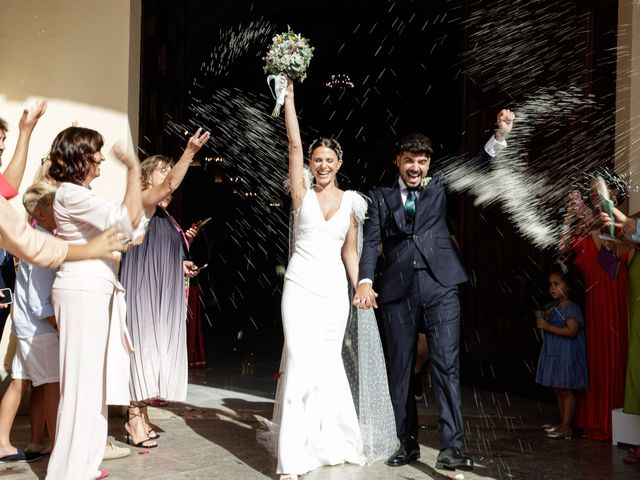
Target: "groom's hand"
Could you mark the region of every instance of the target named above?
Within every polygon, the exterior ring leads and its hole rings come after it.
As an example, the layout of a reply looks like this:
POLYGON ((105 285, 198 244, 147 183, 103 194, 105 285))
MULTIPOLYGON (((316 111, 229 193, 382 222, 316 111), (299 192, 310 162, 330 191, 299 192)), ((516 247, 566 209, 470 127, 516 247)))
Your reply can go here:
POLYGON ((373 289, 371 283, 366 282, 359 285, 355 293, 353 300, 353 305, 361 309, 378 308, 377 304, 376 299, 378 295, 373 289))
POLYGON ((498 141, 502 141, 511 133, 513 125, 515 119, 515 115, 512 111, 507 109, 503 109, 498 113, 497 118, 496 125, 495 136, 498 141))

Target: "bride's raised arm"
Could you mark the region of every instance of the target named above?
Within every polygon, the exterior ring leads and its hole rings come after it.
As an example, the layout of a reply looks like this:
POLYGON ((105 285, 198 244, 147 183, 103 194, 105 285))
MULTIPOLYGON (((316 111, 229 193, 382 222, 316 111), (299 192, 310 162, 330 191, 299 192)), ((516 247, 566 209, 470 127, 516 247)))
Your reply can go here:
MULTIPOLYGON (((293 81, 287 78, 288 82, 284 106, 285 110, 285 123, 288 139, 289 169, 289 179, 291 191, 292 203, 292 210, 296 210, 300 208, 303 199, 306 192, 306 187, 304 181, 304 155, 296 110, 295 110, 293 81)), ((281 88, 285 81, 281 80, 281 88)))

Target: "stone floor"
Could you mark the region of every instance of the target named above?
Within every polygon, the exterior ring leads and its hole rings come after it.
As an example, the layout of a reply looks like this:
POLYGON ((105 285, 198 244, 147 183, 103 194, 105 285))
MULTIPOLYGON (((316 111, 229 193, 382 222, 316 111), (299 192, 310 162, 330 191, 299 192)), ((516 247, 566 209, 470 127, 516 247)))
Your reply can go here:
MULTIPOLYGON (((466 424, 466 452, 474 457, 477 466, 473 473, 434 470, 438 450, 437 417, 433 403, 427 398, 420 406, 421 436, 421 460, 401 468, 388 468, 381 462, 366 467, 342 466, 319 469, 305 476, 305 480, 403 480, 463 478, 468 479, 525 479, 529 480, 576 479, 621 479, 640 478, 640 465, 626 465, 621 461, 627 450, 616 446, 579 439, 571 440, 548 440, 541 433, 540 425, 555 420, 554 406, 474 389, 465 389, 463 411, 466 424)), ((111 472, 111 478, 133 480, 141 479, 176 480, 214 479, 227 480, 275 479, 275 460, 256 442, 256 429, 260 426, 254 415, 270 417, 275 384, 272 377, 276 369, 274 362, 264 362, 259 365, 245 362, 236 367, 225 367, 193 372, 186 404, 172 404, 164 409, 150 409, 151 418, 161 436, 158 448, 147 450, 132 449, 130 457, 104 462, 101 468, 111 472)), ((29 464, 0 464, 0 479, 44 479, 47 459, 29 464)), ((29 430, 27 417, 19 417, 16 421, 12 438, 15 445, 24 446, 28 440, 29 430)), ((109 432, 120 445, 123 440, 122 419, 112 414, 109 432)))

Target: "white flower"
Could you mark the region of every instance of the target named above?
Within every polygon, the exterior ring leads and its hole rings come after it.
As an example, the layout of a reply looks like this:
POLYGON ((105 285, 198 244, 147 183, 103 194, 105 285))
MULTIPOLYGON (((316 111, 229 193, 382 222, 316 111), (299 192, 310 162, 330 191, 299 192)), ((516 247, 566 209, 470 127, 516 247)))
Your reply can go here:
POLYGON ((421 182, 420 187, 423 189, 427 186, 431 179, 431 177, 426 177, 421 180, 421 182))
POLYGON ((266 54, 264 67, 265 73, 276 75, 280 73, 285 73, 294 80, 302 81, 306 76, 306 71, 309 66, 313 54, 314 48, 309 45, 307 39, 289 29, 289 31, 275 36, 272 40, 272 44, 266 54))

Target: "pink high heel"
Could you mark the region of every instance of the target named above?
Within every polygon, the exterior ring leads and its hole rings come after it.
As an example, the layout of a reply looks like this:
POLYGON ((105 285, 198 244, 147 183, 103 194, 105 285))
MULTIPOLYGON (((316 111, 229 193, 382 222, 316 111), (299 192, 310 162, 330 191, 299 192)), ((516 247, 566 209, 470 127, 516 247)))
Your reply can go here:
POLYGON ((109 477, 110 475, 111 474, 107 471, 99 471, 100 474, 97 478, 96 476, 96 480, 102 480, 109 477))

